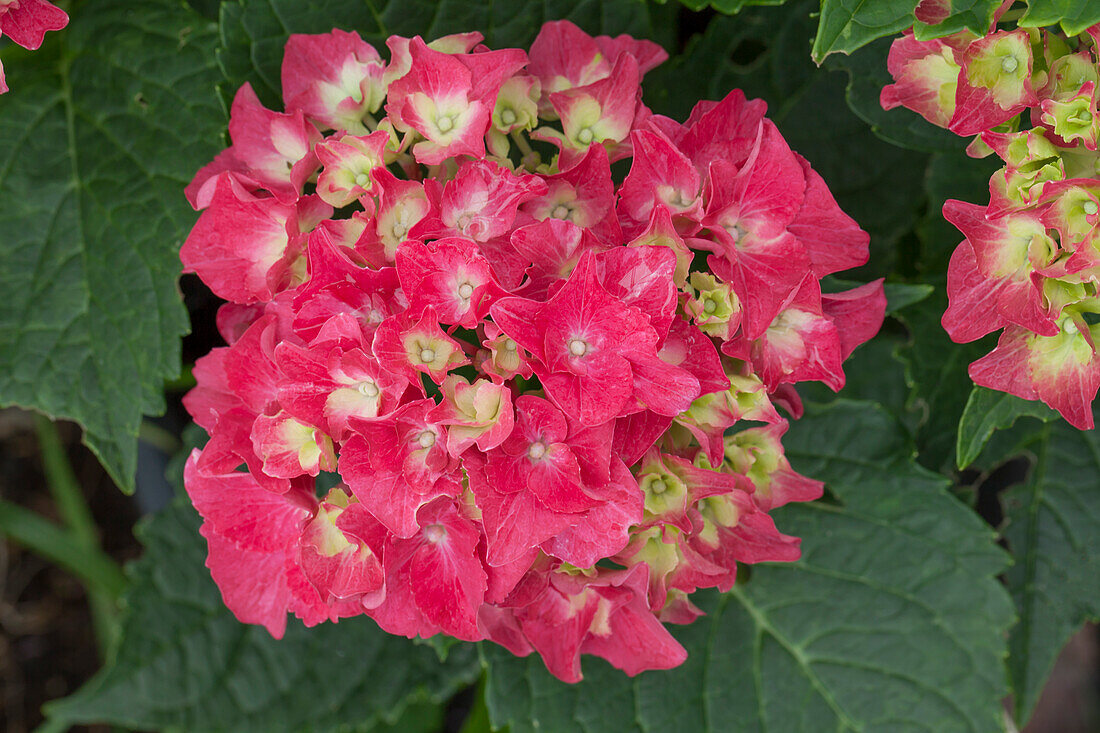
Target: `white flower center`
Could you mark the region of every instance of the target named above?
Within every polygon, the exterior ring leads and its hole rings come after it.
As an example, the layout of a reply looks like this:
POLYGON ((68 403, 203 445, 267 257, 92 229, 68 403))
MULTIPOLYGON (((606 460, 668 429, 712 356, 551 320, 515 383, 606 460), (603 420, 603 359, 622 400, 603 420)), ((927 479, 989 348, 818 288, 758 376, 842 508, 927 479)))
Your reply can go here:
POLYGON ((1012 73, 1019 67, 1019 63, 1014 56, 1006 56, 1002 58, 1001 65, 1002 70, 1006 73, 1012 73))
POLYGON ((420 351, 419 358, 422 363, 427 363, 434 362, 436 358, 436 354, 434 350, 430 348, 425 348, 420 351))
POLYGON ((717 305, 713 299, 708 298, 704 304, 704 312, 710 314, 714 313, 717 309, 717 305))
POLYGON ((585 355, 589 346, 583 339, 575 338, 568 342, 568 347, 571 354, 578 357, 585 355))
POLYGON ((423 448, 428 448, 434 445, 436 441, 436 434, 430 431, 426 430, 418 434, 417 443, 423 448))
POLYGON ((1086 215, 1094 215, 1098 212, 1098 207, 1097 203, 1091 200, 1086 200, 1082 206, 1083 209, 1086 215))
POLYGON ((517 345, 515 341, 511 338, 507 338, 504 343, 504 349, 508 351, 517 351, 517 345))
POLYGON ((424 537, 429 543, 437 544, 446 538, 446 530, 441 524, 433 524, 426 527, 423 532, 424 537))
POLYGON ((459 296, 463 299, 469 299, 473 292, 473 286, 469 283, 463 283, 458 287, 458 292, 459 296))
POLYGON ((577 134, 577 140, 581 143, 586 145, 592 142, 594 138, 594 134, 590 127, 584 127, 577 134))
POLYGON ((379 393, 379 389, 376 383, 372 380, 367 380, 357 384, 357 391, 367 397, 376 397, 379 393))
POLYGON ((509 108, 502 111, 500 117, 502 122, 506 125, 511 125, 515 123, 517 118, 515 112, 509 108))
POLYGON ((667 490, 667 486, 665 480, 658 479, 654 481, 649 485, 650 491, 654 494, 662 494, 667 490))
POLYGON ((570 208, 562 204, 558 204, 551 212, 551 217, 557 219, 564 220, 569 218, 571 213, 570 208))
POLYGON ((448 116, 442 116, 436 119, 436 126, 440 131, 445 133, 454 128, 454 122, 452 118, 448 116))
POLYGON ((1079 329, 1075 321, 1071 319, 1067 319, 1063 324, 1062 329, 1065 334, 1070 335, 1074 335, 1078 333, 1079 329))
POLYGON ((541 442, 535 442, 530 445, 527 452, 529 457, 533 460, 539 460, 546 454, 546 446, 541 442))
POLYGON ((365 189, 369 186, 370 182, 370 178, 368 174, 364 173, 359 173, 355 178, 355 184, 360 187, 365 189))

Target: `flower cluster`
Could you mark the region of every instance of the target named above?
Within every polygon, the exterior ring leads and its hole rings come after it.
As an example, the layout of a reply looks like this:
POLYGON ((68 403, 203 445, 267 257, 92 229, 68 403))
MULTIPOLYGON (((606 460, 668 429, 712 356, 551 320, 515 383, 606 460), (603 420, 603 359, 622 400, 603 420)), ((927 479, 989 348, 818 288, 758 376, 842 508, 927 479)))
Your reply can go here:
POLYGON ((700 102, 685 125, 653 113, 640 102, 640 78, 666 56, 656 44, 627 37, 591 37, 566 21, 545 24, 530 50, 488 50, 475 32, 436 39, 390 37, 388 63, 354 32, 291 36, 281 70, 286 113, 265 109, 247 84, 234 97, 229 128, 233 144, 197 175, 186 193, 202 214, 182 249, 182 261, 225 300, 217 323, 228 344, 198 361, 186 406, 211 440, 186 463, 186 488, 203 518, 211 573, 236 616, 281 636, 289 610, 308 625, 365 613, 391 634, 492 640, 523 656, 536 650, 558 678, 580 680, 580 653, 598 654, 629 673, 679 665, 686 653, 660 622, 689 622, 701 613, 688 598, 699 587, 731 588, 738 563, 796 560, 800 541, 777 531, 768 510, 820 496, 823 486, 792 471, 779 441, 801 405, 793 383, 817 379, 838 390, 845 380, 840 363, 881 326, 885 304, 881 283, 822 295, 819 278, 867 260, 867 235, 839 209, 820 176, 786 144, 760 103, 735 91, 719 102, 700 102))
MULTIPOLYGON (((40 47, 46 32, 64 28, 68 22, 68 15, 62 10, 46 0, 0 0, 0 39, 5 35, 18 45, 30 50, 34 50, 40 47)), ((0 95, 8 91, 2 63, 0 63, 0 95)))
POLYGON ((990 200, 986 207, 948 199, 942 213, 965 237, 950 259, 947 288, 950 302, 941 322, 953 340, 963 344, 1003 328, 996 349, 970 365, 969 374, 977 384, 1048 404, 1079 429, 1093 428, 1092 402, 1100 385, 1100 366, 1095 343, 1100 330, 1094 315, 1100 312, 1100 228, 1100 167, 1097 87, 1100 83, 1100 25, 1072 39, 1054 29, 998 29, 996 23, 984 38, 965 31, 938 40, 916 41, 911 31, 893 42, 887 64, 895 82, 881 90, 883 108, 906 107, 961 136, 978 136, 967 149, 975 157, 996 153, 1006 164, 990 179, 990 200))

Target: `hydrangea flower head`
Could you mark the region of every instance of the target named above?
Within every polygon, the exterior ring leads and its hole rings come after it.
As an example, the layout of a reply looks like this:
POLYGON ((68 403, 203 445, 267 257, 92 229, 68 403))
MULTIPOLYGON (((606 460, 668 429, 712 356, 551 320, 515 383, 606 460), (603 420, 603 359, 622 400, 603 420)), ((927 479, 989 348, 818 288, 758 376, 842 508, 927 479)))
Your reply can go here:
POLYGON ((894 41, 887 64, 895 82, 881 90, 882 107, 904 106, 962 136, 977 136, 967 150, 973 156, 996 154, 1006 163, 989 181, 990 201, 984 206, 948 199, 942 214, 965 236, 951 258, 947 275, 948 306, 941 323, 955 342, 964 343, 1001 330, 996 349, 970 365, 969 374, 976 384, 1033 400, 1042 400, 1079 429, 1093 428, 1092 403, 1100 386, 1100 363, 1095 346, 1100 329, 1094 314, 1100 313, 1100 251, 1097 247, 1097 214, 1100 209, 1100 153, 1096 152, 1100 128, 1095 92, 1100 81, 1099 25, 1069 39, 1056 29, 998 28, 997 22, 984 37, 965 32, 930 41, 916 41, 911 32, 894 41))
POLYGON ((801 408, 792 384, 813 378, 839 389, 844 357, 879 328, 885 305, 881 283, 822 295, 819 278, 867 260, 867 235, 841 211, 821 179, 764 116, 764 105, 735 91, 720 102, 700 102, 686 124, 653 114, 640 101, 640 78, 666 55, 649 41, 590 36, 566 21, 546 24, 530 50, 488 50, 478 34, 388 40, 389 61, 352 32, 290 37, 283 68, 285 112, 264 110, 246 85, 238 94, 229 123, 233 145, 199 173, 186 193, 202 214, 182 250, 183 264, 226 300, 218 320, 227 344, 198 361, 198 385, 184 402, 212 438, 188 463, 186 485, 204 520, 211 571, 231 611, 280 637, 291 612, 308 625, 365 613, 391 634, 497 641, 519 655, 537 652, 560 679, 580 680, 580 654, 600 655, 629 674, 679 665, 687 654, 662 623, 688 623, 700 614, 689 598, 697 588, 733 586, 738 563, 797 560, 799 540, 780 533, 767 513, 773 506, 820 497, 822 484, 798 475, 783 456, 781 437, 801 408), (611 172, 614 161, 625 161, 626 177, 611 172), (333 488, 317 497, 321 474, 333 488))

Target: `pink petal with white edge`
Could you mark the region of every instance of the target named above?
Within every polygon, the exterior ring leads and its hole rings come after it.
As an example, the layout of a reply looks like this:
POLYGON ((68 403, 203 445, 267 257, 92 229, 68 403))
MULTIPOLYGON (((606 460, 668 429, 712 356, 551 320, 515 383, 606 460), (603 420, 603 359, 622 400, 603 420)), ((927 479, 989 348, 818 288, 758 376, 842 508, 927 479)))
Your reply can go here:
POLYGON ((241 549, 230 541, 212 532, 205 523, 199 531, 207 541, 209 551, 206 563, 227 607, 240 622, 262 625, 275 639, 281 639, 285 633, 288 608, 292 598, 287 582, 285 551, 263 552, 241 549))
POLYGON ((629 540, 629 531, 631 527, 640 523, 643 515, 642 493, 638 490, 637 482, 620 459, 616 457, 611 460, 611 480, 599 490, 591 491, 600 503, 580 515, 571 526, 541 545, 542 551, 580 568, 594 567, 600 559, 613 556, 624 548, 629 540))
POLYGON ((180 256, 186 272, 195 272, 220 297, 243 304, 271 300, 281 283, 289 278, 289 261, 298 254, 302 245, 296 235, 292 236, 297 225, 295 208, 279 203, 275 198, 258 198, 246 191, 229 175, 221 175, 209 206, 202 214, 183 245, 180 256))
POLYGON ((247 81, 237 92, 231 107, 229 129, 234 155, 245 167, 245 173, 260 182, 281 200, 291 203, 297 198, 305 181, 317 167, 317 161, 311 147, 322 139, 316 129, 306 121, 301 113, 283 114, 265 109, 247 81))
POLYGON ((540 106, 540 113, 544 113, 551 108, 546 102, 551 93, 588 85, 609 76, 612 60, 602 54, 599 43, 570 21, 558 20, 543 24, 530 49, 528 71, 540 80, 544 101, 540 106))
POLYGON ((814 275, 819 277, 860 266, 868 261, 870 235, 859 227, 858 223, 842 211, 823 179, 810 166, 807 160, 796 153, 795 157, 803 167, 806 181, 806 193, 800 211, 786 229, 798 238, 809 256, 814 275))
POLYGON ((384 151, 390 136, 384 131, 379 131, 366 136, 340 135, 331 137, 315 146, 316 154, 323 167, 317 181, 317 192, 323 201, 337 208, 345 207, 361 196, 371 193, 375 184, 371 172, 376 168, 384 166, 384 151))
POLYGON ((887 302, 884 290, 884 279, 879 279, 853 289, 838 293, 822 294, 822 306, 823 314, 832 321, 837 330, 840 339, 842 360, 846 360, 857 346, 870 340, 880 329, 884 319, 887 302))
POLYGON ((634 130, 631 134, 633 157, 630 170, 619 190, 619 210, 632 224, 631 231, 641 228, 649 221, 653 208, 658 205, 665 206, 673 216, 698 219, 702 213, 701 178, 689 159, 664 135, 657 131, 634 130))
POLYGON ((561 119, 565 134, 566 150, 575 151, 566 157, 566 165, 570 165, 572 160, 578 160, 582 157, 577 151, 585 151, 590 144, 606 142, 610 144, 624 141, 628 136, 632 127, 638 105, 639 87, 638 61, 628 54, 620 54, 609 76, 586 86, 550 93, 549 98, 561 119))
POLYGON ((538 176, 518 175, 495 163, 484 161, 462 163, 456 176, 444 186, 438 219, 428 218, 420 222, 409 235, 422 238, 444 234, 469 238, 478 242, 484 242, 506 234, 510 231, 520 205, 526 201, 546 193, 546 185, 538 176))
POLYGON ((263 473, 275 478, 295 478, 304 474, 315 476, 321 471, 330 471, 336 468, 336 459, 331 438, 313 426, 302 422, 281 411, 274 415, 261 415, 257 417, 252 429, 251 438, 254 451, 263 461, 263 473))
POLYGON ((184 484, 191 501, 202 516, 211 534, 221 537, 243 549, 262 553, 281 552, 300 532, 303 524, 313 512, 317 501, 305 491, 293 489, 284 494, 277 494, 262 488, 250 474, 239 472, 215 475, 203 472, 199 467, 200 450, 193 450, 185 465, 184 484))
POLYGON ((1012 394, 1025 399, 1039 399, 1060 412, 1065 419, 1079 429, 1093 429, 1092 402, 1100 385, 1100 368, 1094 347, 1076 321, 1064 316, 1059 334, 1052 337, 1038 336, 1018 327, 1009 326, 1002 334, 994 351, 971 364, 968 372, 976 384, 1012 394))
POLYGON ((328 128, 347 130, 355 134, 365 134, 367 130, 363 123, 364 116, 380 107, 386 89, 382 82, 384 64, 376 49, 362 40, 358 33, 333 29, 330 34, 292 34, 287 41, 281 71, 283 95, 287 110, 300 110, 309 118, 328 128))
POLYGON ((1030 84, 1033 65, 1031 41, 1027 31, 1023 28, 1012 31, 997 31, 970 43, 962 56, 954 113, 947 128, 963 137, 978 134, 1012 118, 1024 110, 1039 103, 1030 84))
POLYGON ((949 44, 940 39, 917 41, 910 30, 894 40, 891 46, 886 66, 895 82, 883 88, 880 95, 880 104, 886 111, 901 106, 916 112, 933 124, 946 128, 956 111, 956 94, 961 68, 956 58, 956 52, 949 44))
POLYGON ((418 518, 422 526, 418 547, 409 562, 409 569, 413 595, 417 605, 428 619, 438 624, 443 631, 463 640, 476 641, 482 638, 477 623, 477 610, 482 604, 487 586, 487 577, 477 553, 480 531, 474 523, 459 512, 451 501, 440 499, 421 509, 418 518))
POLYGON ((589 230, 603 245, 610 246, 620 244, 622 235, 619 221, 615 211, 615 185, 611 177, 610 163, 606 149, 602 146, 592 145, 575 165, 556 174, 542 177, 548 187, 547 193, 523 204, 521 210, 539 220, 552 219, 562 219, 589 230))

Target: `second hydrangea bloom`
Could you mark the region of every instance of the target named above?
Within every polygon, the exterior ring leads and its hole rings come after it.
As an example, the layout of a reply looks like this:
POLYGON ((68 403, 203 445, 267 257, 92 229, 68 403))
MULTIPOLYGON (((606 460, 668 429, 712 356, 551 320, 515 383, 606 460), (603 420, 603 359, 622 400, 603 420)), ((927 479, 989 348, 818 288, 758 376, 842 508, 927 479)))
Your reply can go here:
POLYGON ((1047 404, 1080 429, 1094 428, 1092 404, 1100 384, 1096 314, 1100 312, 1100 251, 1097 247, 1100 200, 1100 158, 1096 144, 1100 134, 1096 90, 1100 80, 1100 25, 1072 38, 1052 29, 998 27, 998 18, 985 36, 964 32, 920 42, 909 32, 894 41, 887 65, 896 82, 882 89, 881 103, 887 109, 902 105, 962 136, 978 135, 966 150, 975 157, 996 154, 1006 163, 989 181, 990 201, 984 206, 949 199, 942 213, 965 237, 952 256, 946 276, 950 304, 941 321, 951 338, 961 344, 1001 330, 996 349, 970 365, 969 374, 976 384, 1047 404))

